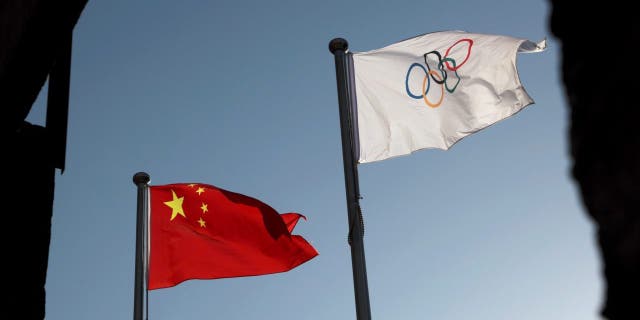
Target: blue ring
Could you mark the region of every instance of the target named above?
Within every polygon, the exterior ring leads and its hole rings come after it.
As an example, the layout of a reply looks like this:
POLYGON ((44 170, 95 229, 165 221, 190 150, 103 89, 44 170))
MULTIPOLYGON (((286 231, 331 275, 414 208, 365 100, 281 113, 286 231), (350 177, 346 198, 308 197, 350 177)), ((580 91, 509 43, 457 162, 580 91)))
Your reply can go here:
POLYGON ((407 73, 405 81, 405 86, 407 94, 411 97, 415 99, 422 99, 428 92, 430 88, 430 81, 428 73, 425 67, 422 65, 418 63, 413 63, 408 70, 407 73), (410 74, 412 69, 416 66, 422 68, 425 73, 425 75, 428 81, 428 84, 426 88, 424 93, 419 96, 417 96, 411 93, 408 85, 409 77, 410 74))

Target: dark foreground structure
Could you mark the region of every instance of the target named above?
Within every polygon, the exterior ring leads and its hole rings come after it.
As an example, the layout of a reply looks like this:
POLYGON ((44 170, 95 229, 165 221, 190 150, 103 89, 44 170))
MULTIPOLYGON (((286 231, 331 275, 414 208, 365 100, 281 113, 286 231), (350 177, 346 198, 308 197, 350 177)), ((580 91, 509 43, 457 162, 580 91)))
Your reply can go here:
POLYGON ((0 106, 3 113, 1 125, 5 168, 3 196, 6 205, 3 211, 1 242, 3 246, 2 262, 5 276, 3 282, 4 296, 0 315, 0 319, 36 319, 41 320, 45 318, 45 286, 48 263, 56 168, 64 171, 72 36, 73 29, 87 0, 50 1, 46 0, 1 0, 0 5, 0 106), (48 77, 49 79, 46 126, 34 125, 24 121, 48 77))
MULTIPOLYGON (((550 7, 549 28, 562 45, 562 78, 564 82, 567 106, 571 112, 569 137, 574 178, 583 200, 585 211, 596 226, 606 291, 602 314, 610 320, 640 319, 640 125, 640 109, 636 97, 640 65, 635 63, 635 43, 640 37, 639 20, 623 2, 614 0, 603 5, 576 8, 574 1, 549 0, 550 7)), ((2 141, 6 141, 3 151, 6 169, 3 199, 8 204, 4 210, 2 239, 5 274, 3 306, 0 310, 0 319, 28 319, 41 320, 45 318, 45 285, 48 261, 56 168, 64 171, 72 32, 88 0, 51 1, 47 0, 0 0, 0 96, 2 141), (48 76, 49 82, 46 126, 29 124, 25 120, 48 76)))
POLYGON ((640 80, 640 66, 635 62, 637 42, 640 38, 640 24, 636 13, 628 8, 623 1, 614 0, 601 5, 580 4, 570 1, 550 0, 551 10, 549 28, 562 45, 562 74, 567 104, 570 109, 570 125, 569 138, 573 177, 577 183, 586 212, 596 225, 603 273, 606 283, 602 315, 611 320, 628 319, 640 319, 640 104, 637 99, 640 80))

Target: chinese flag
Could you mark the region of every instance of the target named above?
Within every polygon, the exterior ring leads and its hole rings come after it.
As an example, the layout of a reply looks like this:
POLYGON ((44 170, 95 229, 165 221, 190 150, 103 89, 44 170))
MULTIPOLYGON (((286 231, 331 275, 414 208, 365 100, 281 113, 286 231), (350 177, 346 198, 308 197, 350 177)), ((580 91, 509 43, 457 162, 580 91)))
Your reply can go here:
POLYGON ((205 184, 180 184, 150 186, 150 232, 149 275, 148 290, 171 287, 190 279, 211 279, 263 275, 288 271, 318 255, 317 251, 302 237, 291 233, 299 219, 305 217, 296 213, 280 214, 265 203, 253 198, 205 184))

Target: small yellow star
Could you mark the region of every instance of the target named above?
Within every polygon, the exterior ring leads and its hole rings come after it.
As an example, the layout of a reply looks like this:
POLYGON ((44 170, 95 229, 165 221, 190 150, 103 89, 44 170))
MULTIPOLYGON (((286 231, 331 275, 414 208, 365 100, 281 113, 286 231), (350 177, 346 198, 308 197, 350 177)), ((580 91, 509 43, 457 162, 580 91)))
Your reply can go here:
POLYGON ((205 190, 204 188, 200 187, 199 187, 196 192, 197 193, 199 194, 197 195, 201 195, 205 190))
POLYGON ((189 184, 187 185, 192 188, 197 184, 195 184, 191 183, 193 184, 189 184))
POLYGON ((208 211, 208 205, 204 203, 203 202, 201 208, 204 214, 205 213, 208 211))
POLYGON ((206 227, 206 221, 202 219, 202 216, 198 221, 201 227, 206 227))
POLYGON ((180 197, 178 198, 175 192, 176 191, 171 190, 172 192, 173 200, 171 201, 164 202, 164 204, 171 208, 172 208, 172 212, 170 220, 173 220, 178 214, 181 215, 186 218, 186 216, 182 207, 183 201, 184 201, 184 197, 180 197))

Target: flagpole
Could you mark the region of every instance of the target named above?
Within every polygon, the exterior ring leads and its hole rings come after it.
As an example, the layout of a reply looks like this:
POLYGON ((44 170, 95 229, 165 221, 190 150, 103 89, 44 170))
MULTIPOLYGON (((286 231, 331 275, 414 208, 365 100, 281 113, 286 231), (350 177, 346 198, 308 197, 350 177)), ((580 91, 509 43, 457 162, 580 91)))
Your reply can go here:
POLYGON ((133 180, 134 184, 138 187, 137 198, 136 244, 135 259, 135 270, 134 303, 134 311, 133 320, 142 320, 144 311, 143 306, 144 297, 145 271, 145 267, 144 265, 146 252, 145 248, 146 226, 147 190, 150 177, 146 172, 139 172, 134 175, 133 180))
POLYGON ((357 170, 357 164, 354 159, 353 118, 352 112, 353 93, 350 80, 347 55, 348 43, 344 38, 334 38, 329 44, 329 49, 335 58, 336 73, 341 131, 343 160, 349 228, 349 243, 351 247, 352 266, 355 295, 357 320, 371 320, 371 315, 367 279, 363 239, 364 229, 359 202, 359 192, 357 170))

